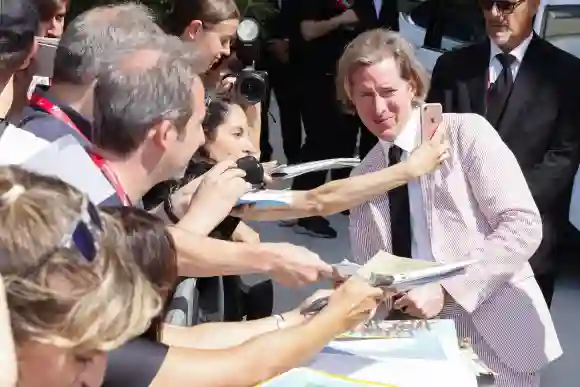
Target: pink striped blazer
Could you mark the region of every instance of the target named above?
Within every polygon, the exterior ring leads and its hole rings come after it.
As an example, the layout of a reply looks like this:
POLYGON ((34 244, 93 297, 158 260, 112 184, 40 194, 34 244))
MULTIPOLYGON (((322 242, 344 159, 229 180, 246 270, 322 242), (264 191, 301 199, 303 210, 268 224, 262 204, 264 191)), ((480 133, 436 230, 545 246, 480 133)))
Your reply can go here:
MULTIPOLYGON (((534 372, 561 355, 562 351, 547 307, 528 263, 529 259, 537 249, 542 237, 542 225, 538 211, 516 159, 493 128, 483 117, 473 114, 445 114, 451 156, 437 171, 419 178, 429 231, 431 249, 435 260, 442 263, 477 258, 482 262, 469 269, 465 275, 446 280, 443 285, 470 323, 486 341, 503 363, 518 371, 534 372)), ((350 225, 351 244, 354 258, 358 263, 364 263, 380 250, 391 251, 391 230, 388 193, 351 210, 350 225)), ((387 167, 387 161, 379 143, 354 171, 353 175, 369 173, 387 167)))

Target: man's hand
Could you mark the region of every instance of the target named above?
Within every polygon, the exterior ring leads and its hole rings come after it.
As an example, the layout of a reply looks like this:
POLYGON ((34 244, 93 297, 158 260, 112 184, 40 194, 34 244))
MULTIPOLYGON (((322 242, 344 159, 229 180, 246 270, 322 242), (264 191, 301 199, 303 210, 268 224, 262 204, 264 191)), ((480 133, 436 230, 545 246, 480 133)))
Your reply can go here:
POLYGON ((348 9, 338 16, 341 25, 349 25, 360 22, 359 21, 359 19, 355 12, 351 9, 348 9))
POLYGON ((204 235, 209 234, 230 212, 242 195, 251 190, 252 186, 244 180, 245 172, 237 167, 235 161, 229 161, 219 162, 203 176, 196 191, 193 195, 188 209, 183 219, 187 225, 187 229, 204 235))
POLYGON ((333 272, 333 268, 322 260, 317 254, 301 246, 298 246, 287 243, 263 243, 261 246, 271 258, 272 266, 268 273, 271 277, 281 284, 287 286, 296 287, 315 282, 324 277, 332 278, 333 272))
POLYGON ((437 316, 441 311, 443 307, 445 298, 445 292, 442 286, 438 284, 429 284, 412 290, 394 302, 393 308, 401 311, 413 317, 423 319, 429 319, 437 316))

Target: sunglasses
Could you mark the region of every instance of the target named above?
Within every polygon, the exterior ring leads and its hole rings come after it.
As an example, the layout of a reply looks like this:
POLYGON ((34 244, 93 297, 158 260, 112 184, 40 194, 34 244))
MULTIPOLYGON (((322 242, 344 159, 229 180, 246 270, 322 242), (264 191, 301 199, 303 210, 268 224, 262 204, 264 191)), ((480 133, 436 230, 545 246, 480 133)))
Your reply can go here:
POLYGON ((99 212, 93 203, 85 196, 81 205, 81 211, 71 226, 71 228, 63 237, 60 242, 56 247, 77 250, 87 262, 93 262, 98 254, 99 248, 98 239, 103 230, 103 224, 99 212))
POLYGON ((517 7, 526 0, 519 0, 514 2, 503 0, 479 0, 480 5, 484 10, 488 11, 492 10, 495 5, 497 10, 503 14, 510 14, 514 12, 517 7))

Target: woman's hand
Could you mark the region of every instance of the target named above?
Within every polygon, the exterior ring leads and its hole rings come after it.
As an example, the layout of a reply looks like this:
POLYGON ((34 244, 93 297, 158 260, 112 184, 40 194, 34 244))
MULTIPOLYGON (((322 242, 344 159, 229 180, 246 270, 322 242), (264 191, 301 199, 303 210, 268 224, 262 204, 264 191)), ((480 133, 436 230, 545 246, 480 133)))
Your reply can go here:
POLYGON ((197 232, 203 235, 207 235, 218 224, 228 215, 239 199, 242 195, 251 190, 252 186, 244 180, 245 172, 237 167, 235 161, 224 161, 217 164, 211 169, 203 175, 198 187, 193 195, 188 209, 180 224, 186 224, 191 232, 197 232))
POLYGON ((357 326, 370 318, 380 303, 384 298, 384 292, 379 288, 372 287, 363 279, 353 276, 342 285, 335 290, 330 297, 328 305, 321 313, 333 313, 335 317, 341 320, 343 331, 349 330, 357 326))
POLYGON ((448 158, 448 144, 446 138, 446 130, 445 123, 441 123, 432 138, 423 142, 416 150, 412 152, 404 163, 413 177, 416 178, 433 171, 445 160, 448 158))

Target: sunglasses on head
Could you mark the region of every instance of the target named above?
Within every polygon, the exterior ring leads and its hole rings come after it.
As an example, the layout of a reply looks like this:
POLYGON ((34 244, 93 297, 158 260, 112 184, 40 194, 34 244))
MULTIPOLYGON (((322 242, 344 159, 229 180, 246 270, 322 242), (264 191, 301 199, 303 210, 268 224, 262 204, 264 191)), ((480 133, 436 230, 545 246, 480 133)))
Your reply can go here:
POLYGON ((514 12, 517 7, 526 0, 519 0, 514 2, 505 0, 478 0, 482 8, 487 11, 492 10, 494 6, 500 12, 504 14, 510 14, 514 12))
POLYGON ((99 250, 98 238, 103 231, 103 224, 99 212, 93 203, 85 196, 81 205, 81 210, 75 221, 71 224, 71 228, 63 237, 57 247, 77 250, 87 262, 93 262, 95 259, 99 250))

